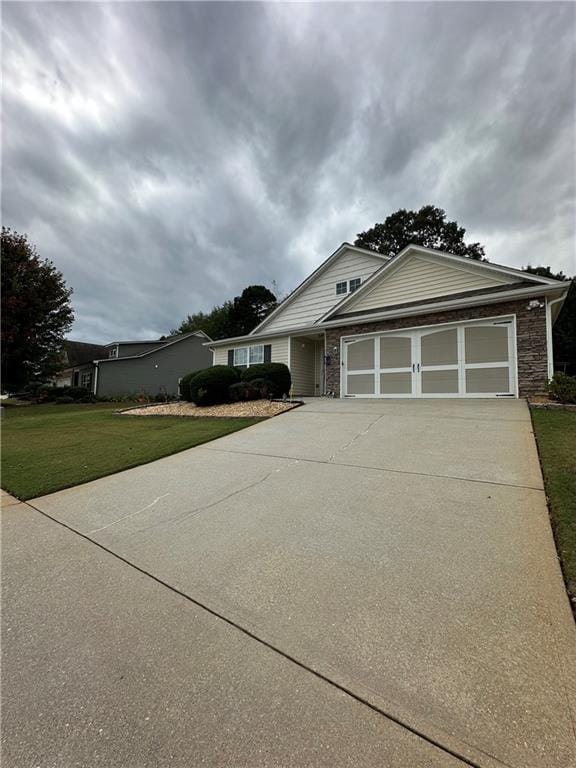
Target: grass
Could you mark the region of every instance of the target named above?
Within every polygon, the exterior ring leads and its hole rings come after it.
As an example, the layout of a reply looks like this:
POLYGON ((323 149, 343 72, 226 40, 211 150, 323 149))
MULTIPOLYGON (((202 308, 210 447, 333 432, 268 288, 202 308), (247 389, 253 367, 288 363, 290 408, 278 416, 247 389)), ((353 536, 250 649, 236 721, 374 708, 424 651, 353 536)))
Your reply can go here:
POLYGON ((556 544, 569 596, 573 606, 576 610, 576 411, 532 409, 532 418, 538 445, 556 544))
POLYGON ((131 404, 89 404, 57 405, 51 404, 5 408, 2 420, 2 488, 23 500, 32 498, 85 482, 148 462, 206 442, 254 424, 261 420, 253 418, 197 418, 114 416, 114 412, 131 404))

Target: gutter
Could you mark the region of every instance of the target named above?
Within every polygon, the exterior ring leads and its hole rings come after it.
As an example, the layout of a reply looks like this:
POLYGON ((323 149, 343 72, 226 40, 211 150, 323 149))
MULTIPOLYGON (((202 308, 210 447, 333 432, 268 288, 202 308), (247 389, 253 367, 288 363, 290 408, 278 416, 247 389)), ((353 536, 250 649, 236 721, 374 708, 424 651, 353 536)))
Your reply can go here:
POLYGON ((520 299, 536 295, 542 295, 557 291, 564 288, 564 295, 560 298, 565 299, 569 287, 557 282, 553 285, 535 284, 526 288, 481 295, 458 300, 446 300, 433 303, 416 305, 412 308, 395 309, 364 315, 351 315, 335 320, 325 320, 312 325, 286 329, 272 333, 241 336, 203 343, 212 349, 233 344, 257 341, 282 337, 315 333, 320 333, 327 328, 367 323, 382 320, 426 314, 440 310, 445 310, 504 302, 511 299, 520 299))
MULTIPOLYGON (((444 301, 417 306, 412 309, 392 310, 366 315, 351 315, 338 319, 324 321, 315 328, 329 327, 339 327, 354 324, 368 323, 376 320, 425 314, 441 310, 446 310, 464 307, 500 303, 508 300, 519 299, 546 294, 557 291, 563 287, 558 283, 554 285, 536 285, 523 289, 482 295, 477 297, 470 297, 465 300, 444 301)), ((562 297, 566 297, 567 290, 562 297)))

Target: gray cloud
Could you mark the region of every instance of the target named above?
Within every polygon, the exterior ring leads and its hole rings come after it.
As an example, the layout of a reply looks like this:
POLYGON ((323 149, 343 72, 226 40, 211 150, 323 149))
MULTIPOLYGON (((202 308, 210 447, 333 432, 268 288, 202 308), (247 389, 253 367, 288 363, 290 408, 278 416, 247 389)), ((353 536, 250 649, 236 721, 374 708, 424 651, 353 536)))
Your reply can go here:
POLYGON ((28 234, 43 255, 53 259, 74 289, 75 337, 95 341, 165 334, 189 312, 212 307, 253 282, 276 283, 286 293, 337 246, 400 207, 438 204, 469 230, 470 238, 486 243, 489 259, 514 266, 544 263, 573 274, 576 270, 574 245, 575 67, 575 5, 569 3, 257 4, 249 3, 12 3, 3 8, 3 223, 28 234))

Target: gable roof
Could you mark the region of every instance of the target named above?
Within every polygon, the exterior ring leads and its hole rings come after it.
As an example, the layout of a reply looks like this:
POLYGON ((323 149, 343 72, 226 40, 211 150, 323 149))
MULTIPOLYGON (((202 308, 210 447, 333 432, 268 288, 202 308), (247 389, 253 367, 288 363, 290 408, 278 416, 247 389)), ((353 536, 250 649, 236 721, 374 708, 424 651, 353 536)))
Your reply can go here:
POLYGON ((424 255, 445 264, 449 264, 459 269, 492 276, 497 278, 496 282, 506 283, 502 278, 510 277, 510 282, 519 282, 561 287, 562 281, 542 277, 517 269, 488 262, 478 261, 465 257, 417 245, 410 244, 397 255, 385 264, 369 278, 353 293, 346 296, 319 319, 318 324, 325 322, 331 318, 342 313, 345 308, 368 294, 382 282, 399 270, 412 255, 424 255))
POLYGON ((73 367, 85 364, 90 362, 99 355, 107 355, 107 346, 69 340, 64 340, 64 361, 65 367, 73 367))
MULTIPOLYGON (((133 359, 137 359, 145 357, 149 355, 157 353, 167 347, 178 343, 193 336, 203 337, 207 342, 211 342, 213 340, 204 332, 200 330, 185 334, 181 334, 175 337, 171 337, 158 343, 158 346, 137 355, 127 355, 122 357, 106 358, 98 360, 94 360, 95 363, 110 362, 118 362, 133 359)), ((117 343, 139 343, 137 342, 114 342, 117 343)), ((150 342, 141 342, 144 343, 152 343, 150 342)))
POLYGON ((344 241, 340 246, 301 283, 258 325, 250 332, 249 336, 257 334, 267 325, 311 284, 316 279, 338 259, 347 251, 355 252, 366 255, 370 255, 386 264, 391 258, 372 250, 357 247, 344 241))

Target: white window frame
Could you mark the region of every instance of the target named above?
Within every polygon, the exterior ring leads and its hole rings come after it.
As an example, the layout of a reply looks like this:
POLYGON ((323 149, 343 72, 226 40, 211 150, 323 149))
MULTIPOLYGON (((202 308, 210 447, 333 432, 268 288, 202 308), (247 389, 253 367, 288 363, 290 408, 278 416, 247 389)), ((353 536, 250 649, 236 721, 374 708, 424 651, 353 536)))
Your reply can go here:
POLYGON ((118 356, 118 346, 116 346, 112 348, 109 353, 109 358, 117 358, 118 356))
POLYGON ((85 388, 90 389, 93 383, 92 371, 81 371, 79 378, 79 386, 85 388), (85 377, 88 377, 88 383, 83 383, 85 377))
POLYGON ((338 281, 336 284, 336 295, 346 295, 348 292, 348 281, 338 281), (342 289, 343 286, 343 291, 342 289))
POLYGON ((361 285, 361 278, 354 278, 349 281, 348 291, 351 293, 358 289, 361 285), (354 282, 354 288, 352 285, 354 282))
POLYGON ((234 357, 233 361, 234 367, 248 368, 253 365, 264 363, 264 344, 257 345, 253 345, 244 347, 237 347, 233 349, 234 357), (236 359, 237 352, 244 352, 246 356, 246 363, 238 363, 236 359), (253 350, 261 350, 261 354, 257 355, 260 359, 252 359, 253 350))

